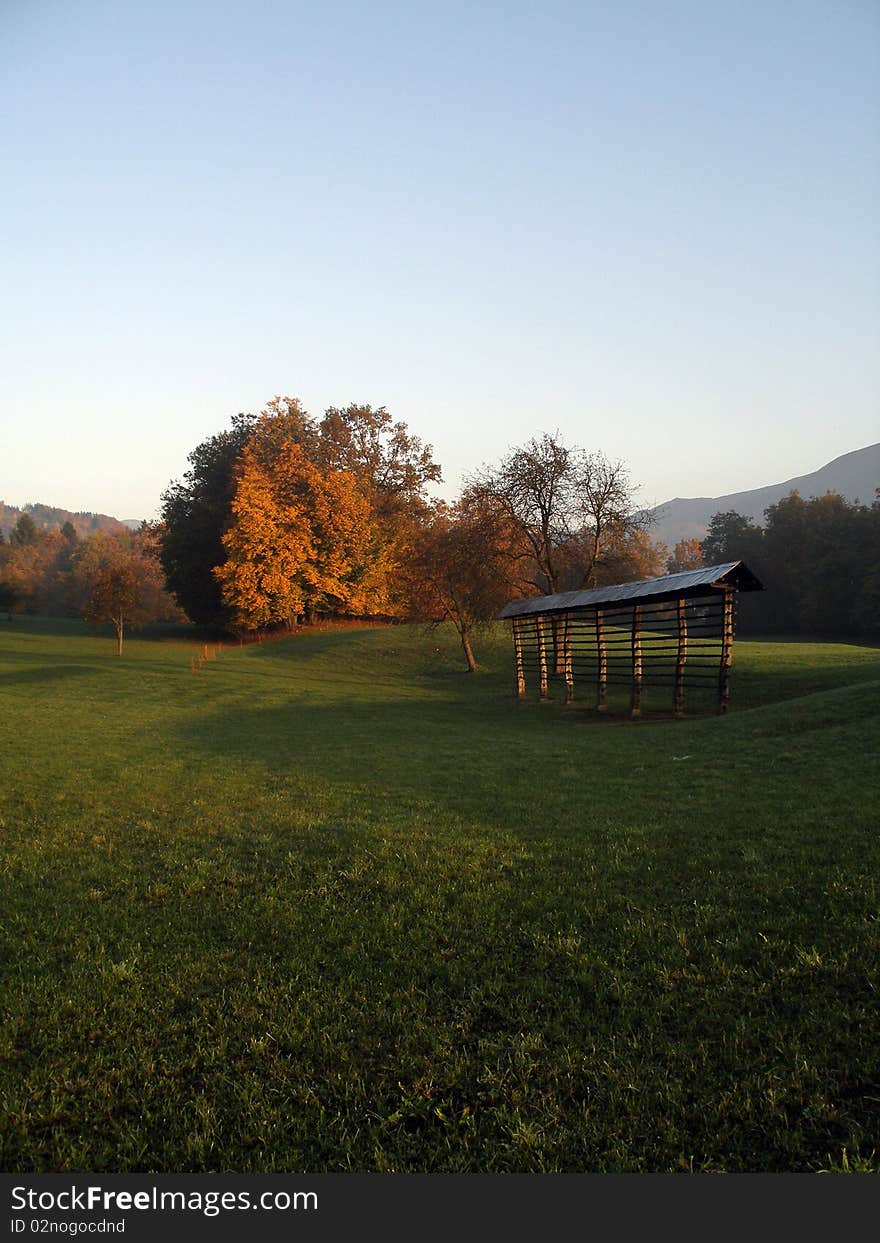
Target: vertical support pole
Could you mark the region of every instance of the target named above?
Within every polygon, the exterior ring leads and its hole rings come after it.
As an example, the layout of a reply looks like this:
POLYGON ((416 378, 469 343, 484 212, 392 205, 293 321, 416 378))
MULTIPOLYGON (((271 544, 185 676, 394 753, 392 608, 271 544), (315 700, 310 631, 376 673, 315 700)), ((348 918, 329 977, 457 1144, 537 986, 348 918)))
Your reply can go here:
POLYGON ((554 614, 548 617, 549 633, 551 657, 549 663, 549 671, 555 675, 563 673, 564 657, 564 639, 563 635, 564 617, 558 614, 554 614))
POLYGON ((733 588, 725 584, 723 592, 722 638, 719 677, 719 713, 726 713, 729 699, 729 678, 732 659, 733 633, 733 588))
POLYGON ((565 699, 566 705, 574 701, 574 687, 572 653, 572 617, 570 613, 565 613, 563 623, 563 669, 565 685, 565 699))
POLYGON ((604 622, 604 612, 600 607, 596 612, 597 669, 597 702, 596 707, 598 712, 603 713, 607 711, 606 695, 607 685, 607 652, 604 622))
POLYGON ((548 674, 546 640, 544 618, 541 614, 536 614, 535 619, 539 664, 539 691, 541 700, 546 700, 548 696, 548 674))
POLYGON ((634 605, 632 617, 632 637, 631 642, 632 672, 631 707, 630 713, 631 719, 639 719, 641 714, 642 664, 641 637, 640 633, 641 613, 641 605, 634 605))
POLYGON ((513 617, 512 624, 516 673, 516 693, 518 698, 522 698, 526 692, 522 644, 521 621, 520 617, 513 617))
POLYGON ((677 602, 677 618, 678 640, 674 690, 674 716, 678 719, 684 717, 685 675, 688 642, 686 600, 680 597, 677 602))

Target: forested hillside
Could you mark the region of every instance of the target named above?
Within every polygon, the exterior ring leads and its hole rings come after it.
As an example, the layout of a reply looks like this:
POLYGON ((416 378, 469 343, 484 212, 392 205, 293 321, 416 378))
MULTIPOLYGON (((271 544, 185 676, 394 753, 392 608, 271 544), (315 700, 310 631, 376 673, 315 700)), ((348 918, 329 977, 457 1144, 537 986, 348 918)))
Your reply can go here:
POLYGON ((123 522, 112 516, 84 511, 75 512, 41 503, 31 503, 19 508, 0 501, 0 531, 7 537, 23 514, 29 515, 38 530, 61 530, 68 522, 80 538, 99 530, 119 532, 132 528, 132 521, 123 522))

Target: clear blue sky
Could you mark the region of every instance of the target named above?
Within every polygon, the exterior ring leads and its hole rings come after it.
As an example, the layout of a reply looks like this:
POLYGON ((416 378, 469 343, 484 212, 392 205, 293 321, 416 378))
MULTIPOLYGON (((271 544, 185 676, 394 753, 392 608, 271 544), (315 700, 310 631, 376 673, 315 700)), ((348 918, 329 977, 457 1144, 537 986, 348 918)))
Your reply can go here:
POLYGON ((186 469, 186 453, 238 410, 258 410, 275 394, 298 395, 313 413, 354 401, 386 406, 434 447, 451 492, 464 473, 543 429, 628 462, 645 501, 728 492, 791 477, 880 438, 880 12, 876 0, 521 3, 364 3, 196 0, 0 0, 0 115, 3 187, 0 197, 0 500, 43 502, 130 517, 154 516, 162 488, 186 469))

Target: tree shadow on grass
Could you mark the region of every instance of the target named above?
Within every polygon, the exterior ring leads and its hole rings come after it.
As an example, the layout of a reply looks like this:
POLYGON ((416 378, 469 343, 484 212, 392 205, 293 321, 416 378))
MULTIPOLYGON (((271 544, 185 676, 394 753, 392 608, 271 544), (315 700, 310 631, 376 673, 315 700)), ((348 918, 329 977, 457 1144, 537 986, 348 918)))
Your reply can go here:
MULTIPOLYGON (((0 610, 0 639, 9 636, 15 639, 45 637, 80 640, 85 638, 108 637, 116 635, 111 624, 88 624, 78 617, 54 617, 25 614, 14 614, 10 622, 5 614, 0 610)), ((206 637, 190 623, 157 622, 135 627, 126 627, 126 641, 171 642, 203 642, 206 637)))
POLYGON ((62 681, 87 675, 94 675, 94 666, 72 664, 68 662, 60 662, 47 667, 31 668, 9 672, 0 671, 0 687, 14 685, 26 685, 62 681))
POLYGON ((794 729, 821 760, 827 728, 860 728, 861 717, 870 717, 876 683, 806 694, 797 704, 778 698, 760 711, 629 723, 622 698, 611 719, 621 727, 610 729, 588 704, 518 702, 490 687, 472 696, 392 698, 351 698, 295 697, 282 704, 238 708, 230 704, 180 725, 186 746, 228 766, 245 765, 268 774, 278 790, 289 786, 292 797, 307 797, 310 789, 324 789, 357 815, 381 820, 384 808, 417 808, 420 815, 444 814, 531 835, 572 829, 586 823, 617 822, 631 813, 636 821, 664 821, 705 809, 716 798, 729 801, 731 780, 751 787, 759 800, 774 749, 786 750, 794 729))

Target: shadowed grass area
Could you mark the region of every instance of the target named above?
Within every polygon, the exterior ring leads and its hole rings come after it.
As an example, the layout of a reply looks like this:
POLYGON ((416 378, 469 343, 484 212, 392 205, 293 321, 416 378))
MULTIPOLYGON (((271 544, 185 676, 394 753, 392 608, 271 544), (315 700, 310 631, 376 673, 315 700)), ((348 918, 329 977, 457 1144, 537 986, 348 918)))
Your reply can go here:
POLYGON ((0 1167, 9 1170, 796 1170, 876 1168, 880 1105, 877 865, 880 651, 841 644, 737 643, 730 715, 625 723, 623 695, 606 723, 587 706, 513 701, 507 634, 493 631, 477 648, 486 668, 474 678, 462 673, 453 635, 398 629, 324 631, 220 653, 193 676, 186 632, 132 639, 118 660, 111 644, 72 625, 20 621, 0 628, 3 1029, 0 1035, 0 1167))

